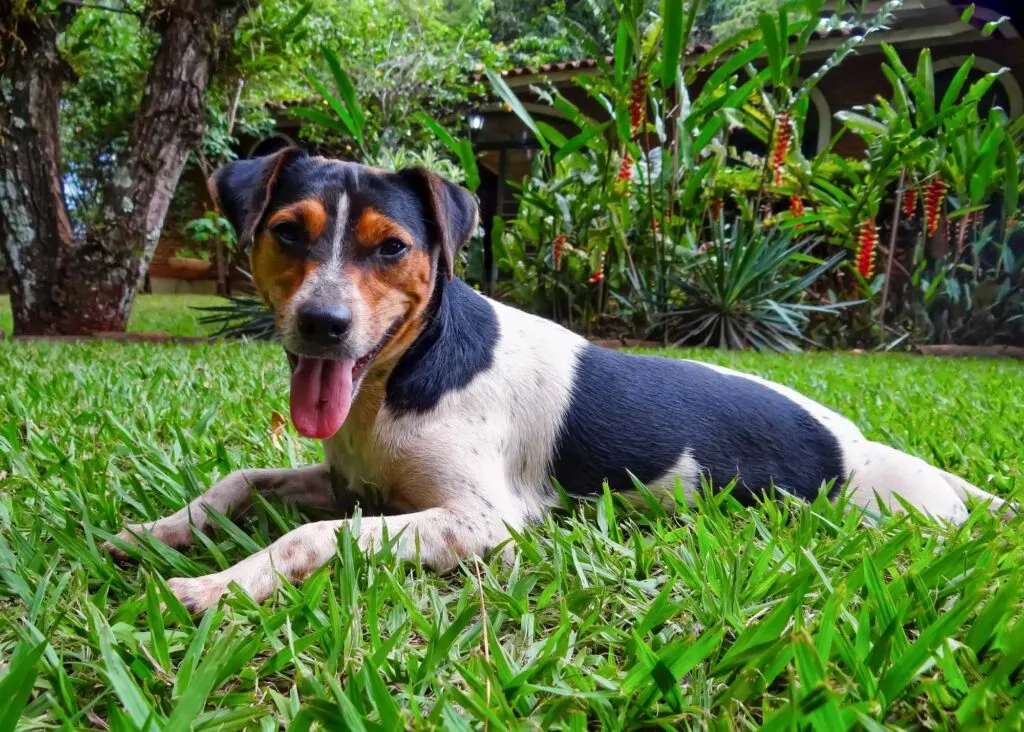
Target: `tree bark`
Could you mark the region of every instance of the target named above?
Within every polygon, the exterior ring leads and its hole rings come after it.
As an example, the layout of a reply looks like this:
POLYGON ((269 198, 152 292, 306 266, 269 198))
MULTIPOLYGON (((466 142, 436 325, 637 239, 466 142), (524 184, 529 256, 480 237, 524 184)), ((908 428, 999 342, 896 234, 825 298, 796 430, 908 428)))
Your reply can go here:
POLYGON ((13 32, 0 38, 0 172, 0 242, 10 276, 11 300, 16 332, 44 331, 46 314, 62 311, 65 304, 60 289, 60 274, 74 254, 76 244, 64 202, 61 180, 58 110, 60 89, 70 72, 59 55, 56 45, 57 37, 72 17, 73 10, 61 15, 44 16, 36 22, 18 22, 9 5, 0 16, 13 32))
POLYGON ((149 72, 139 111, 129 133, 126 154, 104 187, 99 220, 89 226, 81 240, 74 238, 63 199, 59 142, 59 91, 65 75, 56 44, 63 16, 41 15, 22 21, 15 36, 3 39, 4 68, 0 69, 0 135, 0 166, 4 175, 0 189, 0 239, 12 278, 12 306, 16 334, 81 334, 125 330, 133 301, 157 244, 174 191, 191 151, 199 144, 205 123, 204 101, 211 78, 229 46, 237 22, 254 3, 237 0, 180 0, 155 4, 151 17, 162 37, 149 72))

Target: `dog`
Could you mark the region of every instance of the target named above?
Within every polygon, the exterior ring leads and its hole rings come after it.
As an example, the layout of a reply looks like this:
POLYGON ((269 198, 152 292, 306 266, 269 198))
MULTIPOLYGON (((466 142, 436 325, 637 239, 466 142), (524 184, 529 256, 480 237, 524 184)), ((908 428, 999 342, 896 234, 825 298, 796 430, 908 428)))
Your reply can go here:
POLYGON ((254 283, 275 314, 278 333, 291 365, 290 415, 299 434, 323 441, 325 464, 288 470, 246 470, 232 473, 177 513, 151 523, 127 526, 107 548, 121 558, 142 533, 179 549, 192 543, 193 531, 209 529, 208 508, 238 519, 250 506, 254 492, 327 511, 357 504, 381 506, 383 515, 306 523, 234 566, 210 576, 171 579, 168 586, 189 610, 199 612, 216 603, 233 581, 258 603, 266 600, 281 581, 298 582, 336 556, 337 532, 348 524, 362 548, 380 547, 385 535, 396 538, 399 555, 440 571, 505 544, 511 532, 539 520, 562 500, 555 483, 571 496, 599 494, 606 480, 612 491, 635 492, 634 476, 657 498, 673 503, 677 484, 690 496, 706 482, 718 487, 733 483, 736 497, 751 499, 772 488, 811 501, 830 485, 833 494, 846 485, 854 505, 904 510, 903 502, 940 521, 963 523, 969 497, 1002 507, 1002 500, 918 458, 869 440, 848 419, 787 387, 710 364, 605 350, 552 322, 489 300, 453 276, 457 253, 478 227, 475 197, 460 187, 420 168, 391 172, 305 154, 291 147, 267 157, 232 162, 213 173, 210 191, 250 252, 254 283))

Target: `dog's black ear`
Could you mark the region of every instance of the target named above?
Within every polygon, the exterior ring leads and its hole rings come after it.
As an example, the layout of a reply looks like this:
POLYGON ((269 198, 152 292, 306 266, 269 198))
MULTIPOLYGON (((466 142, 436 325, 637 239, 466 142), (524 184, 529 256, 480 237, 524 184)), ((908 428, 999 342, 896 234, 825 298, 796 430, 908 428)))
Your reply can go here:
POLYGON ((433 238, 440 248, 441 260, 449 280, 454 276, 454 269, 457 252, 469 239, 477 228, 479 215, 477 202, 474 196, 463 188, 423 168, 408 168, 399 173, 413 188, 424 203, 433 238))
POLYGON ((267 156, 233 161, 216 170, 208 181, 208 187, 216 205, 237 231, 239 245, 243 248, 249 246, 271 199, 279 176, 289 162, 304 155, 298 148, 289 147, 267 156))

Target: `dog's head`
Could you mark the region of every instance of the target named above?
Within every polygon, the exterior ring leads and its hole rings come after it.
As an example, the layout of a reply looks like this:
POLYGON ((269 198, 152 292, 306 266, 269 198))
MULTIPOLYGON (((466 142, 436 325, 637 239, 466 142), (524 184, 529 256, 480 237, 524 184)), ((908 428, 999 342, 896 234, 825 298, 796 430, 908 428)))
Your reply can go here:
POLYGON ((452 278, 456 253, 477 227, 476 200, 462 188, 422 169, 411 169, 391 173, 351 163, 307 156, 293 148, 266 157, 232 162, 218 170, 209 181, 212 194, 237 231, 240 246, 251 247, 252 275, 259 291, 275 312, 280 339, 292 361, 291 415, 299 432, 322 440, 338 431, 368 370, 393 362, 412 343, 422 324, 438 276, 452 278))

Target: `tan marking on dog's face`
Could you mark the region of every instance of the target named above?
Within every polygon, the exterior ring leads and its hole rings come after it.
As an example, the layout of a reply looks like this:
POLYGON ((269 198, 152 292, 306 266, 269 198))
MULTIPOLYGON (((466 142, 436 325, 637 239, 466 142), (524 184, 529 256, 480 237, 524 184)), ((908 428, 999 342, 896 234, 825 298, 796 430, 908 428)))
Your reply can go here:
POLYGON ((303 224, 310 242, 314 242, 322 235, 327 219, 327 212, 322 202, 315 198, 301 200, 277 211, 271 218, 269 225, 288 220, 303 224))
POLYGON ((275 236, 268 231, 264 231, 258 238, 251 256, 251 263, 253 278, 258 290, 266 302, 278 313, 297 291, 316 263, 309 262, 303 257, 284 250, 275 236))
POLYGON ((408 230, 397 222, 374 209, 367 207, 361 215, 356 225, 356 242, 359 246, 369 250, 374 249, 386 240, 392 238, 400 240, 410 247, 415 245, 415 239, 408 230))
POLYGON ((347 265, 343 274, 353 285, 366 310, 371 316, 366 324, 368 341, 378 343, 398 320, 402 322, 397 331, 393 334, 376 361, 383 362, 404 351, 418 332, 422 313, 428 304, 432 289, 432 264, 430 256, 420 248, 410 247, 402 257, 394 262, 377 264, 368 267, 362 264, 347 265))
POLYGON ((371 341, 378 342, 397 320, 402 323, 377 358, 377 364, 384 366, 395 360, 413 341, 421 326, 422 314, 428 304, 432 290, 433 263, 428 253, 416 245, 414 236, 402 225, 373 208, 368 206, 360 215, 355 227, 356 245, 372 258, 375 249, 389 240, 396 239, 406 244, 408 248, 400 258, 391 262, 382 261, 371 266, 353 265, 346 268, 346 275, 353 283, 367 311, 372 314, 374 332, 368 334, 371 341))
POLYGON ((316 241, 323 232, 327 219, 326 209, 318 199, 302 199, 271 214, 258 239, 251 258, 254 282, 266 301, 279 312, 316 268, 316 263, 309 261, 302 255, 282 245, 274 231, 275 226, 288 223, 296 224, 305 234, 307 247, 316 241))

